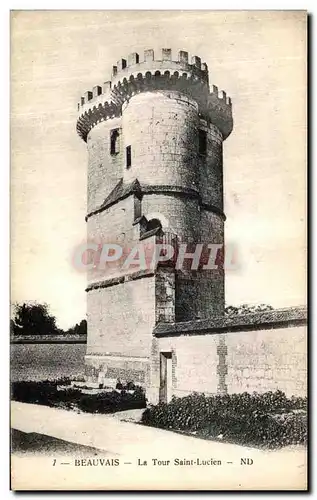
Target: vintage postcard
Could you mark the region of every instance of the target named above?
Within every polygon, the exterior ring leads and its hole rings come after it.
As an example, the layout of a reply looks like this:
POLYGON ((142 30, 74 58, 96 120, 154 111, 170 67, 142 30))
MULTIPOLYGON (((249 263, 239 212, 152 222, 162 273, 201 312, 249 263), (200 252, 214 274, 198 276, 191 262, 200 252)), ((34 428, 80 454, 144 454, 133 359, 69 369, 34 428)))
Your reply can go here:
POLYGON ((11 486, 13 490, 254 490, 307 490, 307 331, 306 269, 307 13, 303 11, 58 11, 11 11, 11 321, 11 486))

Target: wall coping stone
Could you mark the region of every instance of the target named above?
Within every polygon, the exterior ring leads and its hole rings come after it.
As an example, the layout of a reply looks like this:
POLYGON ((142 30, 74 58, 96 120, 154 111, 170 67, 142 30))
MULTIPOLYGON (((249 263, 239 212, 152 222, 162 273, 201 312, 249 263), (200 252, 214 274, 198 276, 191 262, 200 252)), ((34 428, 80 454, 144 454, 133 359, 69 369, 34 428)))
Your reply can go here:
POLYGON ((87 340, 87 334, 77 335, 18 335, 11 336, 10 341, 11 344, 86 344, 87 340))
POLYGON ((132 273, 124 274, 104 279, 100 281, 91 283, 87 286, 86 291, 87 292, 98 289, 111 287, 117 285, 122 284, 126 282, 133 281, 144 278, 152 277, 156 274, 153 270, 149 269, 142 269, 132 273))
POLYGON ((272 329, 306 325, 307 323, 307 308, 303 306, 299 306, 254 313, 232 316, 219 316, 207 319, 184 322, 166 323, 157 323, 153 331, 154 337, 165 337, 187 335, 198 335, 213 334, 240 331, 244 331, 266 329, 272 329))

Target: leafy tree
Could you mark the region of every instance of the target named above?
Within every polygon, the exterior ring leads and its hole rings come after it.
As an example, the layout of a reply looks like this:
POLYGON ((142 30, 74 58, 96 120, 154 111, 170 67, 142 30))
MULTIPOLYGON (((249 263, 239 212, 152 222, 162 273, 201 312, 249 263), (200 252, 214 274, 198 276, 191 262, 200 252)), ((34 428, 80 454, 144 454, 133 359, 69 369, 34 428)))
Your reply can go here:
POLYGON ((79 324, 77 322, 76 325, 68 329, 65 333, 71 335, 82 335, 87 334, 87 322, 84 318, 79 324))
POLYGON ((10 324, 10 328, 14 335, 52 335, 60 333, 56 325, 56 318, 50 314, 48 304, 30 303, 24 303, 14 305, 14 317, 10 324))
POLYGON ((14 332, 15 324, 13 319, 10 319, 10 334, 13 335, 14 335, 14 332))
POLYGON ((225 315, 230 316, 242 315, 251 313, 264 312, 269 311, 274 309, 271 305, 263 304, 257 305, 241 304, 243 305, 235 306, 227 306, 225 309, 225 315))

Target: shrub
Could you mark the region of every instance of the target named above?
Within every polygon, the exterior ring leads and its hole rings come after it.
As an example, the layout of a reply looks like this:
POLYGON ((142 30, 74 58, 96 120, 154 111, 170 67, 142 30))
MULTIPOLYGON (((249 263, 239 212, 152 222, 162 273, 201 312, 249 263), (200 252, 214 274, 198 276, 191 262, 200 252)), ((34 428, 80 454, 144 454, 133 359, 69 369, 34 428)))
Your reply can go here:
POLYGON ((130 394, 124 391, 119 392, 115 391, 93 395, 83 395, 78 402, 78 407, 83 411, 91 413, 113 413, 113 412, 146 407, 146 401, 144 392, 140 390, 130 394))
POLYGON ((65 383, 65 379, 59 379, 61 380, 49 381, 49 380, 37 382, 33 381, 27 381, 13 382, 11 390, 11 396, 13 400, 30 403, 51 406, 58 406, 60 403, 73 402, 81 395, 80 391, 70 388, 63 390, 58 390, 57 385, 69 385, 65 383))
POLYGON ((66 386, 70 386, 71 384, 71 379, 68 377, 64 377, 60 379, 54 381, 55 384, 56 382, 56 385, 66 386))
POLYGON ((116 389, 118 390, 122 390, 123 389, 123 385, 119 379, 118 380, 116 385, 116 389))
POLYGON ((117 391, 118 390, 135 390, 138 386, 135 385, 133 381, 129 381, 124 385, 118 378, 116 386, 117 391))
POLYGON ((77 388, 70 388, 58 390, 57 385, 65 385, 64 380, 47 381, 49 380, 39 382, 31 381, 13 382, 11 391, 12 399, 18 401, 55 407, 63 407, 71 408, 76 407, 86 412, 95 413, 111 413, 122 410, 126 410, 146 407, 146 400, 144 390, 140 387, 135 387, 133 395, 123 390, 121 392, 113 391, 105 393, 93 394, 84 394, 77 388))
POLYGON ((306 414, 307 398, 294 398, 288 399, 282 391, 262 393, 207 396, 195 393, 182 398, 173 398, 171 402, 167 404, 161 403, 155 406, 151 406, 145 410, 142 416, 142 423, 156 427, 192 432, 208 438, 215 438, 221 434, 224 440, 249 445, 265 445, 269 447, 274 447, 307 442, 307 429, 306 414), (297 413, 293 410, 303 409, 302 413, 297 413))

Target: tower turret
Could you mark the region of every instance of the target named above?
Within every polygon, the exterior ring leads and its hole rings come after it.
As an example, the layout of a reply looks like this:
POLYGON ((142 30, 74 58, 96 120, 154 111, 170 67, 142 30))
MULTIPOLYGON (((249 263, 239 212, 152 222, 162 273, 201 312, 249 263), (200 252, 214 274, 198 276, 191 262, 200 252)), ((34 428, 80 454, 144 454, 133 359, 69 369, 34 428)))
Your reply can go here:
MULTIPOLYGON (((87 142, 88 156, 88 240, 119 244, 127 251, 140 243, 173 242, 173 246, 188 245, 188 251, 193 251, 196 244, 224 244, 223 185, 223 160, 222 145, 233 129, 231 99, 214 85, 210 87, 208 68, 197 55, 189 59, 187 51, 179 51, 177 61, 172 60, 171 49, 162 49, 160 61, 155 59, 153 50, 145 50, 143 62, 137 52, 119 60, 113 68, 111 80, 96 86, 85 93, 78 104, 77 130, 81 138, 87 142)), ((90 270, 88 277, 88 330, 87 363, 90 367, 90 376, 96 376, 97 371, 104 374, 105 379, 132 378, 146 385, 150 377, 149 366, 151 347, 151 332, 157 321, 187 321, 224 313, 224 274, 222 268, 210 270, 191 269, 187 266, 175 269, 175 265, 137 270, 115 265, 90 270)))

